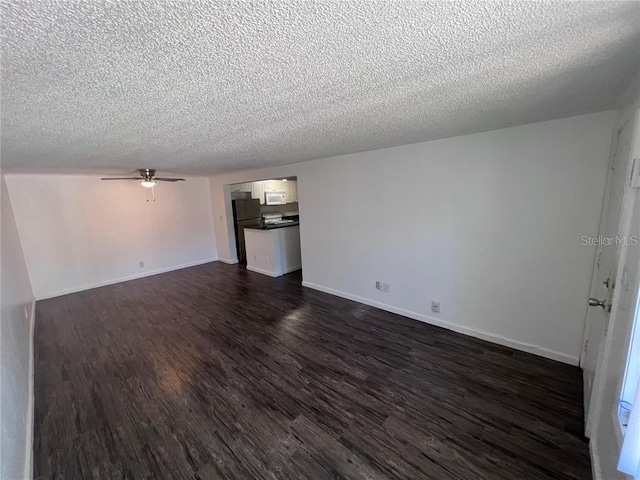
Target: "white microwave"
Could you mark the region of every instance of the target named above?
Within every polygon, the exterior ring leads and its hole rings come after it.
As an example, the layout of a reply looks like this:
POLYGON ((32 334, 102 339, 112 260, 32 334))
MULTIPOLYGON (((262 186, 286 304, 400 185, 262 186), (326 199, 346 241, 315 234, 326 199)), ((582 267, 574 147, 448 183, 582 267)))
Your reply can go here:
POLYGON ((285 196, 285 192, 265 192, 265 205, 279 205, 286 204, 285 196))

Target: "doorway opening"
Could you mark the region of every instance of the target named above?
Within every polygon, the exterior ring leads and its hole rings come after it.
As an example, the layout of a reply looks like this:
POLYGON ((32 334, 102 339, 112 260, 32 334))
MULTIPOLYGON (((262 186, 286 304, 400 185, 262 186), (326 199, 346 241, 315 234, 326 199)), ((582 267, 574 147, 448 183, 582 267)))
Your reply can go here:
POLYGON ((276 277, 302 269, 299 226, 300 220, 297 177, 291 176, 228 185, 233 216, 232 224, 238 263, 245 265, 248 270, 276 277))

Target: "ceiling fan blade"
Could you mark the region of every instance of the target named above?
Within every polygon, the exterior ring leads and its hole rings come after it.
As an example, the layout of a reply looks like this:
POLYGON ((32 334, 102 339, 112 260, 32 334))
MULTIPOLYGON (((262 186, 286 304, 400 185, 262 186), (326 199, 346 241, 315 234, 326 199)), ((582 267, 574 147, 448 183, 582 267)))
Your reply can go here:
POLYGON ((185 181, 185 179, 181 178, 177 178, 159 177, 155 177, 154 180, 159 181, 175 182, 180 181, 185 181))
POLYGON ((101 178, 101 180, 143 180, 143 178, 137 177, 110 177, 106 178, 101 178))

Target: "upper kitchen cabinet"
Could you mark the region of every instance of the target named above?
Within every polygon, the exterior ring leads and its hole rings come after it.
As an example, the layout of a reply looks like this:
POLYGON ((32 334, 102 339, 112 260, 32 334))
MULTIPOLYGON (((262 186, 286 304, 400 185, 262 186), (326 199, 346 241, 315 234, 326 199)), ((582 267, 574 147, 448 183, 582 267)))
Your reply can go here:
POLYGON ((286 191, 286 184, 289 182, 284 182, 280 180, 266 180, 265 183, 265 191, 275 191, 282 192, 286 191))
POLYGON ((298 200, 297 181, 293 180, 289 180, 287 183, 289 188, 288 193, 287 192, 288 198, 287 203, 291 203, 298 202, 298 200))
POLYGON ((279 181, 281 185, 281 191, 285 192, 286 203, 290 203, 297 202, 297 181, 290 180, 286 182, 279 181))
POLYGON ((264 204, 265 202, 264 194, 265 190, 265 181, 259 181, 255 182, 252 182, 251 185, 252 198, 257 199, 259 199, 261 204, 264 204))
POLYGON ((281 180, 264 180, 262 181, 252 182, 251 185, 252 198, 258 198, 261 204, 265 204, 265 192, 285 192, 285 201, 288 203, 297 202, 297 181, 292 180, 285 182, 281 180))
POLYGON ((247 183, 232 184, 231 187, 231 192, 239 192, 237 191, 244 192, 252 192, 252 186, 251 182, 245 182, 247 183))

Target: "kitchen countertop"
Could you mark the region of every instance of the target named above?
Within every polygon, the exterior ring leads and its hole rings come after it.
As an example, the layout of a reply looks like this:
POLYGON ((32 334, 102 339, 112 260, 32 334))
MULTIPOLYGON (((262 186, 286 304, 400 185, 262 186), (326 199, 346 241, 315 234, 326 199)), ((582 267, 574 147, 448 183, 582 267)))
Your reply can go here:
POLYGON ((299 225, 299 221, 296 221, 287 223, 279 224, 272 224, 263 226, 261 225, 253 225, 243 227, 246 229, 263 230, 271 230, 280 228, 284 228, 293 226, 297 226, 299 225))

